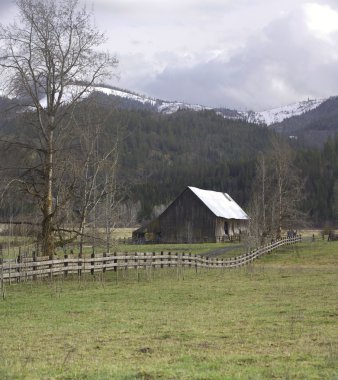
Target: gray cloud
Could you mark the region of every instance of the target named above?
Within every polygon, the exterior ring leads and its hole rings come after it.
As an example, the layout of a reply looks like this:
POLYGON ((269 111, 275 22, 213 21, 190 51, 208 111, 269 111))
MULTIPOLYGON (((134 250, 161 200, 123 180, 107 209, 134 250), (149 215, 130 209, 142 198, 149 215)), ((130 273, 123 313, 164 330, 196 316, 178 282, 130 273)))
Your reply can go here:
POLYGON ((327 96, 338 94, 338 86, 333 78, 338 77, 338 69, 336 53, 338 46, 337 39, 326 41, 319 38, 311 32, 305 22, 304 15, 301 11, 296 11, 273 22, 262 31, 251 37, 247 42, 245 47, 227 60, 221 57, 204 62, 200 62, 192 67, 167 67, 155 78, 147 83, 144 88, 147 93, 151 93, 163 98, 173 98, 213 106, 225 106, 239 108, 265 109, 309 97, 327 96))
POLYGON ((12 0, 1 0, 0 3, 0 10, 4 10, 13 5, 14 5, 14 1, 12 0))
MULTIPOLYGON (((165 99, 180 100, 208 105, 258 109, 263 109, 310 97, 321 97, 338 94, 338 83, 335 79, 338 74, 338 35, 331 34, 328 38, 323 38, 306 25, 304 4, 324 4, 338 11, 338 0, 249 0, 152 0, 80 0, 81 3, 93 8, 96 22, 100 29, 105 30, 110 41, 104 47, 120 57, 120 81, 112 84, 165 99)), ((14 17, 13 0, 0 0, 0 22, 7 22, 14 17)))
POLYGON ((0 23, 5 24, 7 24, 14 20, 16 13, 16 8, 14 0, 0 0, 0 23))

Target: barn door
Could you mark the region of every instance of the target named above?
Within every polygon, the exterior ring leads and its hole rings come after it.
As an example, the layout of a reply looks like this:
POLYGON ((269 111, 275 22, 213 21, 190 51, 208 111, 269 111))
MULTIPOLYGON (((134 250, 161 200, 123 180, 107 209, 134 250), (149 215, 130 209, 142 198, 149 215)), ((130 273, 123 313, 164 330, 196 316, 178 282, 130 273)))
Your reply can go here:
POLYGON ((226 220, 224 223, 224 232, 227 237, 228 234, 228 223, 226 220))

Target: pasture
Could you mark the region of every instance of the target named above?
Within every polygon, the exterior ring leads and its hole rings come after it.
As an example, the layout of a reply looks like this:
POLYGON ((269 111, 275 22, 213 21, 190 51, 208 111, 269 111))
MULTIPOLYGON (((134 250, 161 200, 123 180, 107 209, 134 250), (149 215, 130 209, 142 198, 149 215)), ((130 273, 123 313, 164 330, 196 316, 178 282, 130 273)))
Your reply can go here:
MULTIPOLYGON (((226 253, 220 257, 233 257, 245 253, 246 249, 244 247, 240 248, 238 242, 212 243, 192 244, 194 243, 178 244, 132 244, 130 241, 132 234, 133 228, 115 228, 111 235, 112 243, 110 248, 110 252, 130 253, 135 251, 142 252, 159 252, 164 251, 181 252, 183 251, 195 254, 204 254, 208 252, 222 248, 226 248, 226 253), (122 243, 123 239, 126 242, 122 243)), ((31 256, 33 251, 37 251, 36 243, 32 237, 25 236, 9 235, 4 235, 0 236, 0 244, 2 247, 2 252, 4 259, 10 259, 18 257, 19 253, 25 255, 31 256)), ((83 255, 88 256, 94 251, 100 255, 107 251, 105 242, 99 240, 95 242, 87 242, 83 247, 83 255)), ((79 254, 79 242, 74 242, 74 244, 69 244, 66 249, 58 248, 56 251, 57 255, 61 256, 66 253, 70 253, 79 254)), ((300 232, 306 240, 311 240, 314 234, 316 240, 322 240, 321 230, 304 230, 300 232)), ((103 229, 98 229, 98 233, 103 233, 103 229)), ((328 240, 326 235, 325 240, 328 240)))
POLYGON ((250 265, 237 270, 201 270, 196 274, 194 270, 186 269, 180 274, 174 269, 143 271, 136 277, 136 271, 109 272, 95 277, 58 279, 6 285, 6 299, 0 302, 0 379, 7 379, 242 379, 338 379, 338 288, 338 242, 317 241, 287 247, 262 258, 250 265))

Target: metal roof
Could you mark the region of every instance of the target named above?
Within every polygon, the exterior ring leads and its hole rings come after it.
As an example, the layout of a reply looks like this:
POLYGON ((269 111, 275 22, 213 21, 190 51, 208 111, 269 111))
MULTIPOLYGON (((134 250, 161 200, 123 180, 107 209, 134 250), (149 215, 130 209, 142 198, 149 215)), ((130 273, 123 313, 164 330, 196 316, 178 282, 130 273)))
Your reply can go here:
POLYGON ((188 187, 216 216, 227 219, 232 219, 247 220, 250 218, 233 199, 226 193, 219 192, 207 190, 203 190, 198 188, 192 187, 188 187))

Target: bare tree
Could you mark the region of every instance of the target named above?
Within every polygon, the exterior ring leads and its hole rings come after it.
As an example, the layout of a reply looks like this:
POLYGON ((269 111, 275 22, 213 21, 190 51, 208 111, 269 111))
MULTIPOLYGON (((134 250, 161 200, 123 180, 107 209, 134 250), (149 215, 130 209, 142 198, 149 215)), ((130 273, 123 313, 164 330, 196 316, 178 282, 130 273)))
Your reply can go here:
POLYGON ((281 237, 282 229, 289 229, 297 224, 300 225, 303 221, 305 216, 300 209, 300 205, 303 198, 304 183, 297 168, 294 166, 294 155, 289 145, 282 139, 276 136, 272 141, 272 150, 269 157, 271 168, 271 193, 270 208, 271 210, 270 225, 274 225, 277 237, 281 237))
POLYGON ((279 237, 283 229, 288 229, 300 224, 304 221, 305 215, 301 212, 300 208, 303 192, 303 182, 298 171, 295 166, 293 152, 286 142, 279 137, 275 136, 271 141, 271 149, 266 153, 260 153, 257 159, 256 170, 256 176, 253 188, 250 209, 250 217, 251 233, 261 244, 266 237, 272 238, 279 237))
POLYGON ((82 246, 83 239, 88 228, 92 227, 92 237, 95 238, 97 225, 105 229, 106 233, 107 248, 109 249, 111 231, 117 219, 117 208, 121 200, 121 196, 120 185, 117 180, 117 172, 120 132, 117 125, 114 131, 115 133, 114 139, 104 146, 104 141, 108 140, 105 136, 105 126, 110 114, 104 115, 92 106, 83 110, 81 119, 83 122, 78 124, 80 139, 80 147, 79 156, 77 160, 77 181, 74 201, 77 214, 76 218, 78 225, 76 231, 81 237, 80 245, 82 246))
POLYGON ((95 84, 111 76, 112 70, 117 64, 117 59, 109 54, 98 52, 97 48, 105 41, 105 37, 93 26, 91 14, 84 8, 80 9, 77 0, 15 0, 20 14, 20 20, 8 26, 0 26, 0 76, 7 94, 25 99, 29 105, 31 113, 26 120, 32 132, 28 141, 7 141, 8 145, 18 144, 26 152, 30 159, 29 167, 21 171, 19 176, 10 182, 17 184, 28 194, 37 200, 42 214, 41 233, 43 252, 51 253, 54 248, 55 219, 60 207, 60 202, 65 204, 68 200, 63 193, 63 198, 55 196, 62 188, 61 184, 72 169, 69 163, 70 151, 66 155, 63 148, 65 141, 69 138, 73 122, 72 114, 77 103, 95 84))
POLYGON ((261 151, 257 159, 256 168, 256 187, 258 184, 260 192, 256 192, 256 197, 258 196, 257 200, 258 204, 257 206, 260 208, 261 224, 262 231, 266 231, 267 225, 267 215, 268 181, 268 168, 265 156, 261 151))

